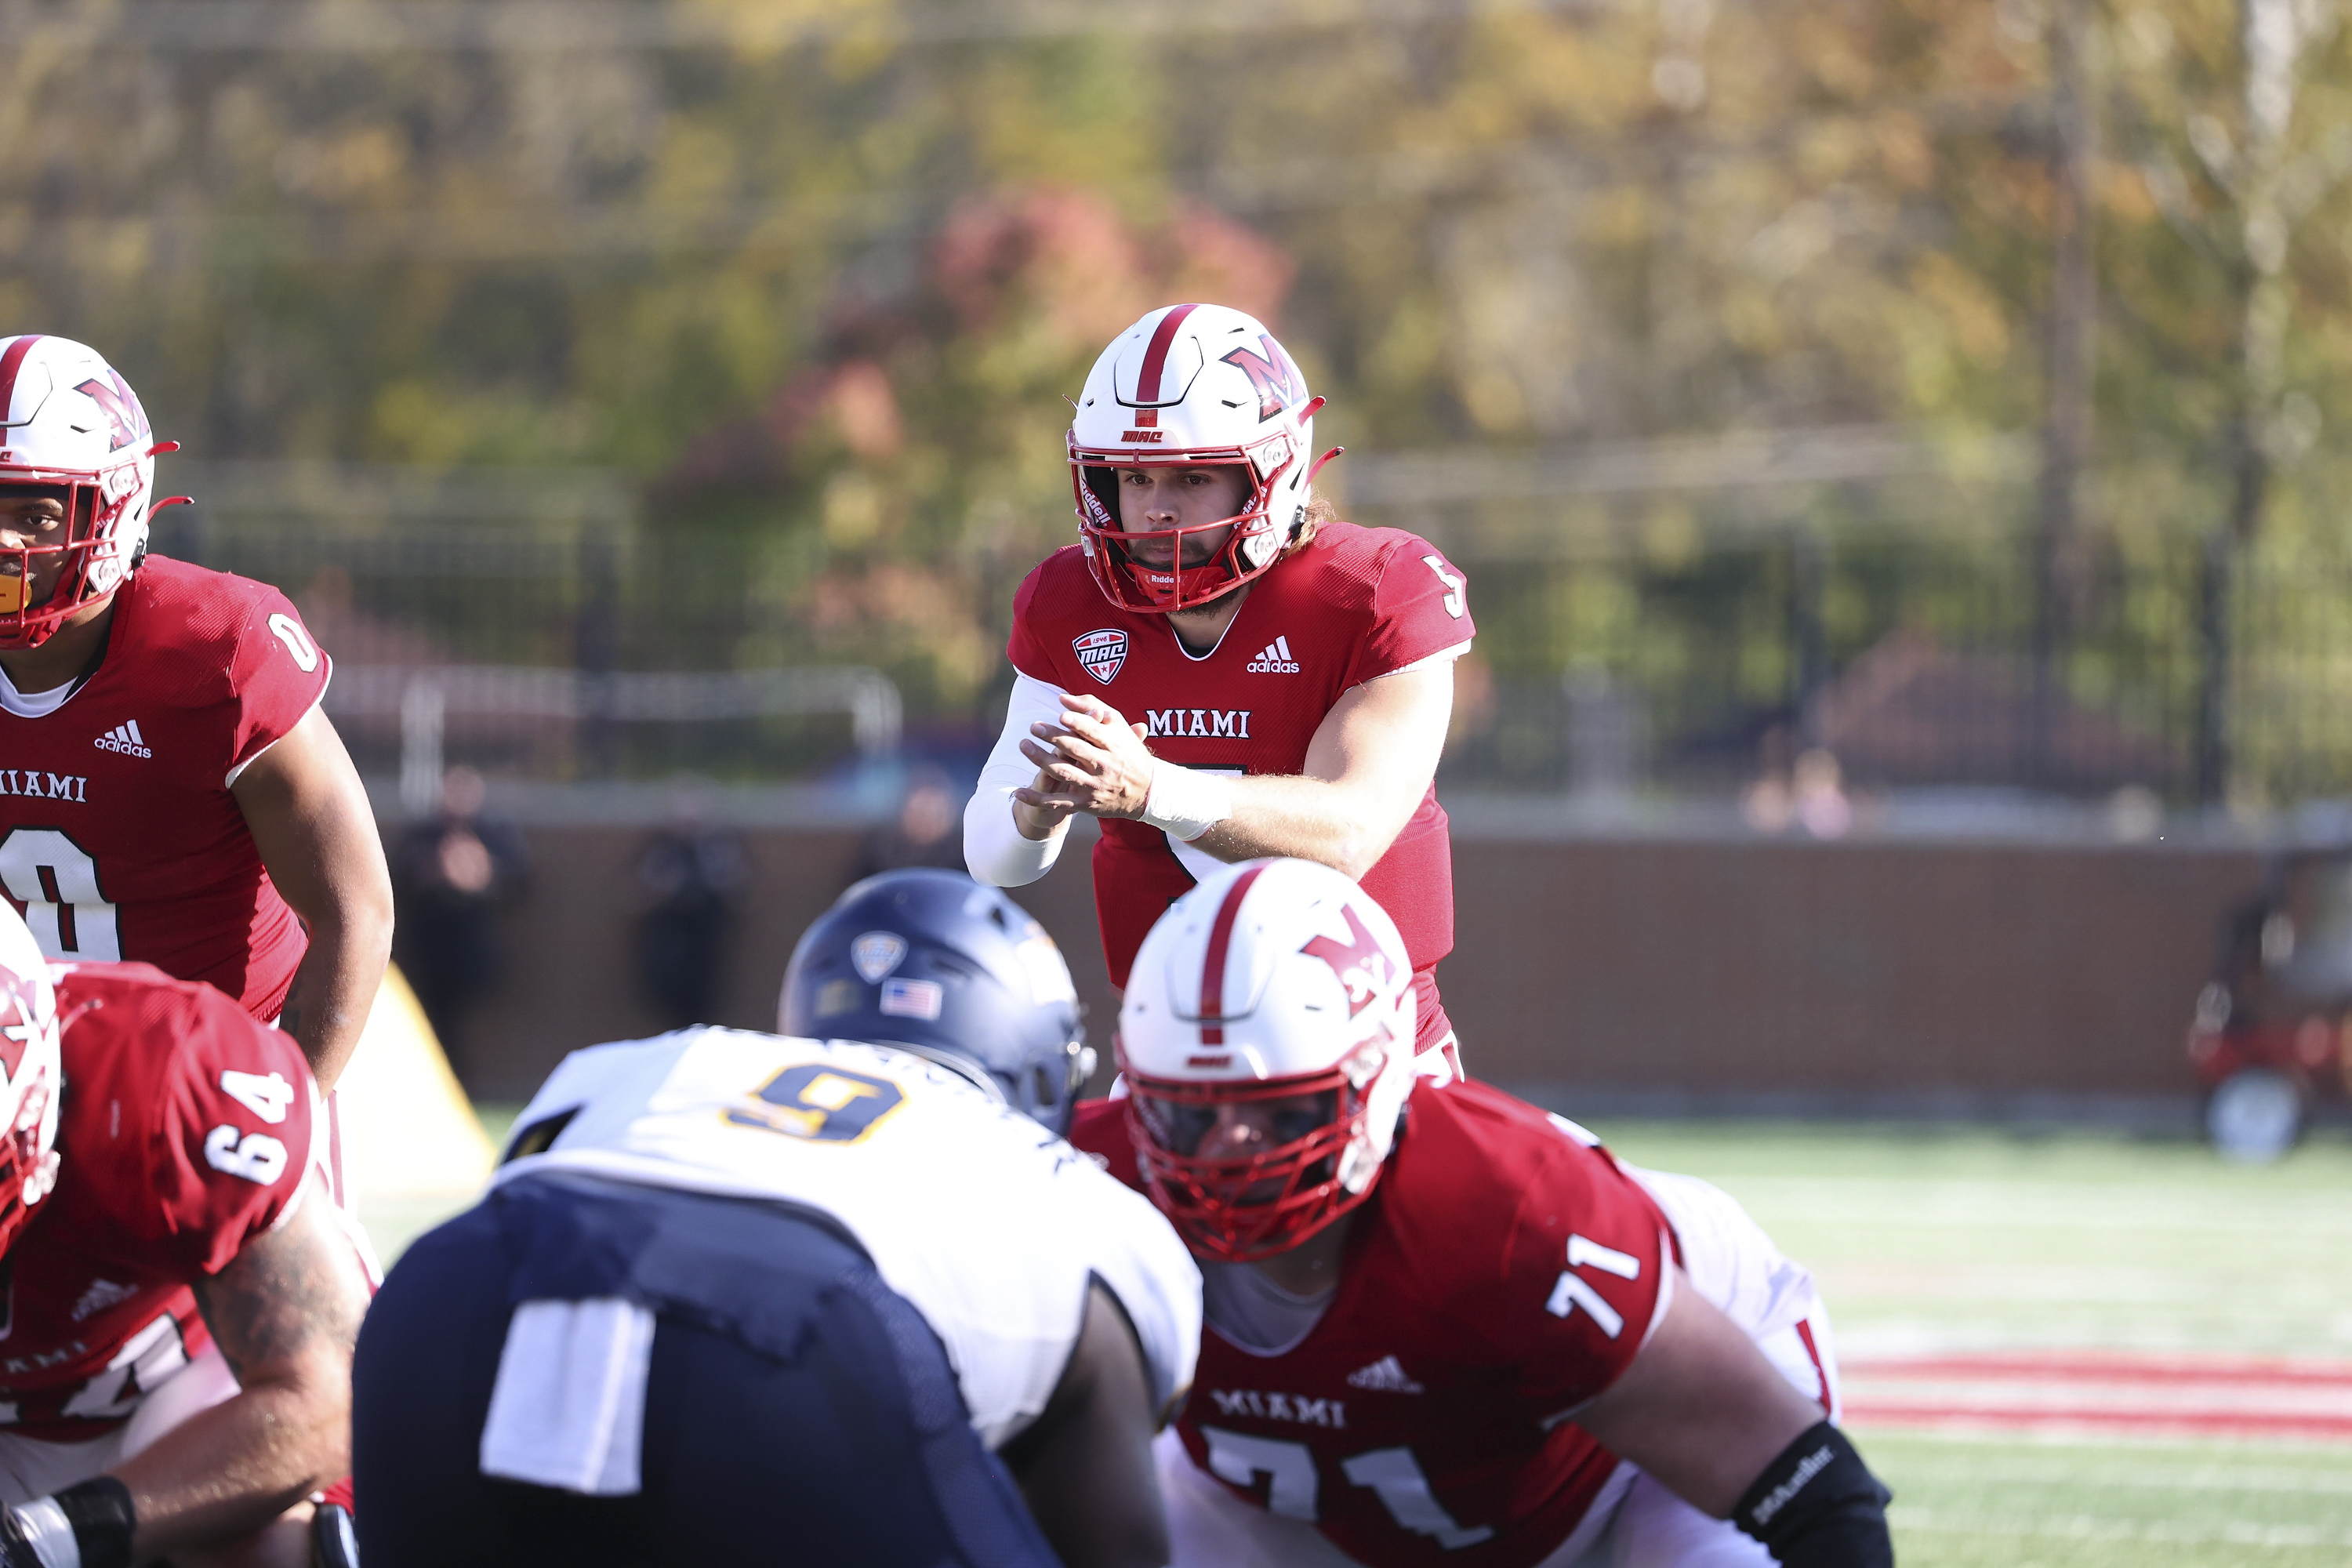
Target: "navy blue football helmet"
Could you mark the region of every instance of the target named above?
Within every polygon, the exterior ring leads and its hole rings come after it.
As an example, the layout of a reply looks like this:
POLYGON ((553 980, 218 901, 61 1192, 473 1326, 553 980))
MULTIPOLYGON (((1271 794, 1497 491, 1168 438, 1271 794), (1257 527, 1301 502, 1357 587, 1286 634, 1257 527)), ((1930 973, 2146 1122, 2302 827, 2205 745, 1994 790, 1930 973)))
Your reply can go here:
POLYGON ((1096 1053, 1084 1045, 1081 1011, 1065 961, 1042 926, 999 890, 955 871, 919 868, 885 872, 853 885, 800 939, 784 976, 779 1007, 778 1032, 799 1037, 847 1039, 906 1048, 958 1073, 1058 1133, 1067 1132, 1076 1091, 1092 1074, 1096 1053))

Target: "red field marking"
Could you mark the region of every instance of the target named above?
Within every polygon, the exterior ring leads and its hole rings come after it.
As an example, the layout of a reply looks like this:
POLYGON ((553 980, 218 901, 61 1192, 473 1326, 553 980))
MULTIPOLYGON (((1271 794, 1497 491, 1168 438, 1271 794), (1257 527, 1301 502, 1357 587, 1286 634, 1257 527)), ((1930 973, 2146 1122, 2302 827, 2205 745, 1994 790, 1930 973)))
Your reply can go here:
POLYGON ((1869 1360, 1849 1363, 1849 1371, 1874 1377, 2034 1377, 2074 1381, 2171 1383, 2224 1383, 2245 1380, 2316 1386, 2352 1386, 2352 1363, 2323 1362, 2291 1358, 2086 1350, 2011 1352, 1869 1360))
POLYGON ((2090 1351, 1992 1352, 1850 1362, 1843 1370, 1845 1415, 1864 1424, 2003 1430, 2050 1430, 2352 1441, 2352 1363, 2253 1356, 2090 1351))

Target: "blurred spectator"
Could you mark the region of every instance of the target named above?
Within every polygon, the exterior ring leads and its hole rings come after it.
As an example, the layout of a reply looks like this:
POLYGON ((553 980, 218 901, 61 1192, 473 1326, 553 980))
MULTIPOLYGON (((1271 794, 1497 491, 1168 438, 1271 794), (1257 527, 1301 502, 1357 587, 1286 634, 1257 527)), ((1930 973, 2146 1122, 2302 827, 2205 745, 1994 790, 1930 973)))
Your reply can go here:
POLYGON ((639 860, 639 875, 654 900, 640 920, 637 934, 638 975, 648 1000, 675 1025, 712 1022, 727 956, 737 921, 736 894, 747 879, 750 865, 740 837, 732 829, 701 824, 698 804, 690 800, 681 803, 677 821, 648 840, 639 860))
POLYGON ((1827 751, 1816 747, 1799 754, 1792 771, 1792 803, 1796 820, 1811 837, 1832 840, 1844 836, 1853 822, 1853 807, 1843 789, 1841 766, 1835 757, 1827 751))
POLYGON ((1845 836, 1854 826, 1854 807, 1843 787, 1842 768, 1832 752, 1818 747, 1801 752, 1784 775, 1771 762, 1785 735, 1777 730, 1766 738, 1766 769, 1743 793, 1740 810, 1750 827, 1760 833, 1780 834, 1795 826, 1816 839, 1835 839, 1845 836))
POLYGON ((869 834, 853 868, 852 882, 886 871, 919 868, 967 871, 961 823, 967 792, 958 792, 947 772, 932 764, 920 764, 911 770, 898 816, 869 834))
POLYGON ((460 765, 445 773, 438 815, 411 824, 396 840, 391 860, 396 901, 395 956, 445 1049, 454 1057, 465 1011, 495 987, 503 967, 496 915, 521 884, 527 861, 520 836, 510 826, 482 816, 486 789, 479 773, 460 765))
POLYGON ((1791 745, 1788 728, 1776 723, 1762 735, 1759 747, 1759 773, 1741 795, 1741 812, 1749 827, 1761 834, 1777 835, 1786 831, 1794 819, 1794 803, 1789 777, 1791 745))

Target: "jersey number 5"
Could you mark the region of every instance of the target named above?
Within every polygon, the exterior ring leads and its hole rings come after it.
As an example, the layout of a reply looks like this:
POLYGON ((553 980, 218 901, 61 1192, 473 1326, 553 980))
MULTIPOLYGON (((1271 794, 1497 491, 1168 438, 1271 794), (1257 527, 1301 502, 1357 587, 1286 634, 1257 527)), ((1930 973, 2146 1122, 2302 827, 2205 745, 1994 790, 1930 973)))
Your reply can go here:
POLYGON ((1443 607, 1451 617, 1459 618, 1465 614, 1466 604, 1465 591, 1465 580, 1449 568, 1442 556, 1433 553, 1421 558, 1447 590, 1442 601, 1443 607))
MULTIPOLYGON (((1202 1429, 1212 1473, 1239 1487, 1252 1487, 1261 1474, 1268 1479, 1268 1511, 1311 1522, 1317 1519, 1317 1468, 1312 1452, 1305 1444, 1236 1433, 1204 1425, 1202 1429)), ((1409 1447, 1390 1447, 1353 1456, 1341 1462, 1340 1470, 1351 1483, 1371 1489, 1400 1528, 1434 1539, 1443 1549, 1453 1550, 1484 1542, 1494 1534, 1491 1526, 1464 1527, 1436 1500, 1428 1480, 1409 1447)))
POLYGON ((17 826, 0 841, 0 885, 22 911, 27 925, 43 952, 58 961, 119 962, 121 955, 119 910, 101 894, 94 858, 61 830, 17 826))

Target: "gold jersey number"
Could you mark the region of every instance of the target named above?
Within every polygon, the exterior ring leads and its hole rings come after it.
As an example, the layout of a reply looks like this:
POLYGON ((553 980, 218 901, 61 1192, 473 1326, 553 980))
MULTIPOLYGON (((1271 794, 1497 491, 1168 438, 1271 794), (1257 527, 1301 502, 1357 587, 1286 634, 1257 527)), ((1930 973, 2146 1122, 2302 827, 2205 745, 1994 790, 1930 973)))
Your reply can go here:
POLYGON ((887 1079, 822 1064, 805 1063, 784 1068, 751 1095, 751 1104, 729 1108, 722 1115, 730 1125, 760 1129, 803 1140, 848 1143, 863 1139, 906 1100, 902 1089, 887 1079))

